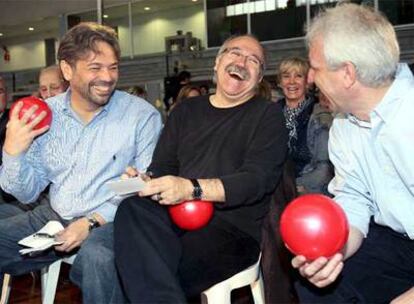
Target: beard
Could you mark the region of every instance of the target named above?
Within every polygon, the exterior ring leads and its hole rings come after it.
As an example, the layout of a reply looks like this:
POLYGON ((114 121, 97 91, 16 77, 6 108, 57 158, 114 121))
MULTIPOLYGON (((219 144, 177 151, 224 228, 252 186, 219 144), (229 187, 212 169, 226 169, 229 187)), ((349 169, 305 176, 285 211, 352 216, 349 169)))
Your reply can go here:
POLYGON ((78 88, 78 92, 83 98, 85 100, 99 107, 103 106, 107 104, 115 89, 116 81, 107 82, 109 81, 94 80, 96 81, 92 81, 87 85, 82 86, 78 88))

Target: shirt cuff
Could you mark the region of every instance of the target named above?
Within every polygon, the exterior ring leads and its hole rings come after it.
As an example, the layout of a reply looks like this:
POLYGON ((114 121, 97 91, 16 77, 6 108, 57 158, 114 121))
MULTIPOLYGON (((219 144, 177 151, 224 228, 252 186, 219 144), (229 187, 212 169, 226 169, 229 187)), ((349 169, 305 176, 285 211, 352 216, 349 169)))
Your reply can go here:
POLYGON ((95 213, 99 214, 107 223, 109 222, 113 222, 118 206, 118 204, 115 205, 113 202, 106 202, 97 208, 91 211, 90 214, 95 213))

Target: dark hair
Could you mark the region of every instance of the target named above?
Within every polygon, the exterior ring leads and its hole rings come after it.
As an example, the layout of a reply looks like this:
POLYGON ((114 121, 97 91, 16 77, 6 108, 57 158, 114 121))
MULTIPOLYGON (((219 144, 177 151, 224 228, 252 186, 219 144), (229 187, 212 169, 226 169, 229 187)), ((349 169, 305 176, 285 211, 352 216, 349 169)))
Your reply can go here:
POLYGON ((186 80, 189 80, 191 77, 191 73, 185 70, 184 70, 180 72, 177 77, 179 82, 186 80))
POLYGON ((115 30, 107 26, 92 22, 83 22, 70 29, 62 38, 58 51, 57 57, 59 61, 64 60, 72 66, 80 59, 85 58, 89 52, 98 53, 97 42, 105 42, 111 46, 118 60, 120 59, 120 48, 115 30))

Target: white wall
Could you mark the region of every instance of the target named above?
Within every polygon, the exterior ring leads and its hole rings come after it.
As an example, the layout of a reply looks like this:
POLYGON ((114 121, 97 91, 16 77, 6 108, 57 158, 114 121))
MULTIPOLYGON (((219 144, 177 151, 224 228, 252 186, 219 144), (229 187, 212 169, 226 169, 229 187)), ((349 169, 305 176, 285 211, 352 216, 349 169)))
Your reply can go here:
POLYGON ((44 67, 46 63, 45 62, 45 44, 43 40, 37 41, 24 43, 16 45, 9 45, 7 46, 9 50, 11 59, 9 62, 5 62, 2 57, 0 59, 0 71, 3 72, 15 71, 36 68, 44 67))
MULTIPOLYGON (((202 45, 205 46, 205 18, 202 5, 194 5, 189 7, 166 11, 162 11, 158 13, 143 15, 133 16, 134 48, 135 55, 139 55, 162 52, 165 52, 165 37, 176 35, 176 30, 182 30, 184 34, 189 31, 193 32, 193 36, 202 40, 202 45)), ((128 23, 122 22, 118 27, 118 31, 122 55, 124 56, 130 55, 128 23)))

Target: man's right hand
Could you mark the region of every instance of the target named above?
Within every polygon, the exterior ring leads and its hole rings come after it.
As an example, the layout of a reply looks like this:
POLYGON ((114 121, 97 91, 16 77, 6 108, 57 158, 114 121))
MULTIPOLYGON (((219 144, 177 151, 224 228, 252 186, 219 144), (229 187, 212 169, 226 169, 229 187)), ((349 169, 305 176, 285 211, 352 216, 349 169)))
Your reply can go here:
POLYGON ((338 253, 329 259, 324 257, 320 257, 313 261, 307 261, 304 256, 297 256, 293 258, 292 262, 292 266, 298 270, 302 277, 306 278, 310 282, 314 285, 320 288, 325 287, 329 285, 335 281, 342 270, 344 265, 343 261, 344 259, 342 253, 338 253))
POLYGON ((37 110, 38 106, 34 105, 19 119, 19 113, 23 106, 23 102, 19 102, 14 108, 11 114, 7 127, 5 142, 3 148, 6 153, 10 155, 15 156, 19 155, 24 152, 29 148, 35 137, 36 137, 45 132, 49 129, 49 125, 34 131, 34 127, 48 114, 43 110, 35 119, 28 123, 30 118, 36 110, 37 110))

